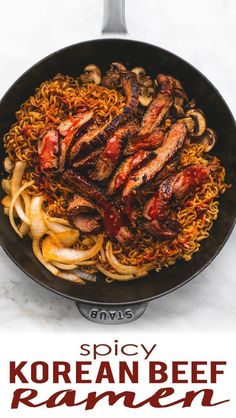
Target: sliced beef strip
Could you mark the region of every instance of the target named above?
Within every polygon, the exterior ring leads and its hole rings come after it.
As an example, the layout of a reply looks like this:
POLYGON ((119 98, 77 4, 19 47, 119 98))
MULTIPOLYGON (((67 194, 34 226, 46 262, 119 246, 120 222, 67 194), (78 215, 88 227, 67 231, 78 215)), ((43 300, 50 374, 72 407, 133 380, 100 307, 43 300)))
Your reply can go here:
POLYGON ((93 111, 89 111, 81 113, 75 116, 72 116, 65 120, 60 123, 58 129, 62 137, 60 144, 60 150, 59 165, 62 170, 69 159, 70 150, 74 143, 76 139, 76 135, 78 135, 78 131, 85 127, 88 123, 92 121, 93 115, 93 111))
POLYGON ((79 159, 79 161, 75 161, 73 164, 73 167, 79 169, 83 168, 84 169, 90 169, 90 170, 94 168, 103 151, 104 148, 102 147, 92 152, 83 158, 79 159))
POLYGON ((110 195, 114 194, 120 190, 124 185, 128 179, 132 171, 133 170, 141 165, 146 159, 150 158, 151 154, 151 152, 150 151, 140 150, 133 155, 129 157, 126 158, 120 165, 114 175, 109 185, 108 186, 107 194, 110 195))
POLYGON ((75 216, 73 220, 73 225, 82 232, 84 233, 91 234, 96 234, 101 231, 102 225, 101 227, 101 222, 97 219, 92 215, 84 214, 83 213, 75 216))
POLYGON ((180 228, 179 227, 179 223, 171 219, 169 221, 161 222, 155 219, 149 222, 145 222, 143 225, 144 229, 145 229, 152 235, 158 238, 166 239, 174 239, 178 233, 180 228))
POLYGON ((114 133, 108 140, 103 151, 97 161, 93 171, 89 176, 93 180, 99 181, 103 181, 111 175, 119 160, 121 153, 123 144, 128 138, 131 135, 137 131, 137 125, 133 122, 124 125, 118 128, 114 133))
POLYGON ((145 225, 154 233, 154 235, 161 236, 162 230, 166 233, 175 234, 179 231, 177 229, 173 230, 170 223, 171 218, 170 213, 170 202, 173 197, 178 201, 180 201, 187 197, 193 191, 207 181, 209 175, 214 173, 217 169, 217 165, 210 165, 206 167, 199 165, 192 165, 185 168, 178 173, 172 175, 162 182, 158 190, 151 198, 144 207, 143 214, 144 218, 151 221, 145 225))
POLYGON ((140 150, 148 150, 157 148, 163 141, 165 137, 165 133, 164 132, 161 128, 157 127, 157 128, 153 130, 150 134, 146 135, 144 135, 132 136, 129 140, 124 152, 125 155, 131 155, 140 150))
POLYGON ((69 222, 81 231, 87 233, 98 233, 101 228, 101 222, 98 210, 98 208, 88 200, 83 197, 79 195, 75 195, 70 201, 68 206, 67 215, 69 222))
POLYGON ((74 170, 67 170, 63 175, 63 180, 65 184, 68 184, 87 198, 101 211, 102 216, 102 220, 104 228, 107 233, 111 238, 115 238, 123 244, 125 244, 133 240, 134 236, 126 224, 119 211, 112 202, 108 201, 103 192, 99 190, 91 182, 74 170))
POLYGON ((134 194, 136 189, 147 183, 155 177, 160 171, 164 166, 182 147, 187 134, 187 131, 184 123, 175 123, 171 128, 168 133, 163 143, 157 150, 153 151, 153 158, 145 164, 139 169, 133 171, 128 180, 124 188, 122 196, 124 201, 130 198, 134 194))
POLYGON ((140 141, 141 141, 143 136, 148 135, 155 129, 160 125, 164 117, 167 113, 173 102, 173 95, 174 89, 173 82, 169 79, 164 79, 160 78, 158 90, 156 95, 150 104, 147 110, 144 115, 139 133, 140 141))

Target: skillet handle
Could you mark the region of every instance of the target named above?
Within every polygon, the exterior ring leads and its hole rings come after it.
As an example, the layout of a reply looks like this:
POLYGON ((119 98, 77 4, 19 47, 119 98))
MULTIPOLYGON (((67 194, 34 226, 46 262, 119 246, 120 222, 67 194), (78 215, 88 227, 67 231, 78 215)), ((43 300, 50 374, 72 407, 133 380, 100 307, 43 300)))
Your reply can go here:
POLYGON ((125 14, 125 0, 103 0, 104 2, 103 22, 102 29, 102 34, 106 35, 113 34, 111 35, 118 34, 127 35, 128 33, 126 25, 125 14))
POLYGON ((77 307, 81 314, 87 319, 95 323, 112 325, 115 324, 124 324, 132 322, 139 318, 145 311, 147 307, 147 303, 141 303, 129 305, 95 305, 76 302, 77 307))

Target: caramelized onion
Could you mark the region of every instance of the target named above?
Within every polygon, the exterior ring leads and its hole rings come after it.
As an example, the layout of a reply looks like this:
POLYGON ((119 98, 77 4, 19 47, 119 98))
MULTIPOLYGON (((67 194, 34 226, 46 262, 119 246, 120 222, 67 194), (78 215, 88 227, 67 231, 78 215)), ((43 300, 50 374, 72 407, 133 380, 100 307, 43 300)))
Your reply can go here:
POLYGON ((10 193, 11 195, 11 184, 10 180, 6 179, 3 179, 2 182, 2 188, 5 193, 9 195, 10 193))
MULTIPOLYGON (((11 194, 13 198, 15 194, 16 194, 19 189, 21 185, 22 180, 26 165, 26 161, 17 161, 14 168, 11 181, 11 194)), ((20 196, 18 196, 18 197, 15 201, 14 207, 20 219, 27 224, 31 223, 25 214, 23 210, 22 205, 20 198, 20 196)))
POLYGON ((33 196, 31 201, 30 210, 30 227, 32 235, 34 239, 39 239, 47 232, 47 228, 45 223, 44 220, 44 216, 42 206, 44 199, 43 195, 39 195, 41 196, 33 196))
POLYGON ((130 265, 124 265, 119 262, 113 253, 112 247, 112 243, 109 241, 106 246, 106 257, 109 263, 114 270, 121 274, 136 274, 140 273, 145 272, 145 268, 142 266, 143 267, 138 267, 130 265))
POLYGON ((70 272, 72 273, 60 272, 56 275, 59 277, 63 279, 75 282, 78 284, 84 285, 85 284, 81 277, 76 273, 70 272))
POLYGON ((55 240, 54 240, 52 235, 52 238, 57 246, 57 242, 59 242, 62 246, 69 247, 73 246, 77 241, 79 237, 80 234, 78 230, 72 229, 70 229, 70 230, 58 233, 54 233, 55 240))
POLYGON ((12 226, 16 233, 22 238, 23 238, 23 234, 21 233, 16 225, 14 218, 14 214, 13 214, 15 203, 18 198, 25 189, 33 185, 35 181, 31 180, 20 187, 12 198, 9 210, 9 219, 12 226))
POLYGON ((39 241, 38 239, 34 239, 32 245, 33 250, 34 254, 39 261, 53 274, 56 276, 59 274, 59 270, 54 266, 50 263, 46 262, 46 261, 43 256, 41 251, 39 241))
POLYGON ((136 279, 143 277, 147 275, 147 274, 146 270, 136 274, 120 274, 112 273, 104 268, 101 264, 96 264, 97 269, 107 277, 112 278, 110 279, 121 281, 126 281, 136 279))
MULTIPOLYGON (((31 201, 31 198, 29 194, 23 192, 22 194, 23 202, 24 200, 25 213, 27 217, 28 218, 29 218, 29 214, 31 201)), ((23 221, 19 229, 19 231, 23 234, 21 235, 26 235, 28 233, 29 229, 29 225, 24 222, 23 221)))
POLYGON ((54 219, 56 220, 61 218, 51 218, 46 215, 44 215, 44 220, 46 225, 49 230, 55 233, 59 233, 68 231, 72 230, 69 227, 63 224, 59 223, 56 221, 54 221, 54 219))
POLYGON ((56 246, 50 236, 44 239, 42 246, 42 252, 44 257, 46 261, 56 261, 61 262, 65 264, 76 264, 82 261, 88 260, 96 255, 100 250, 103 243, 103 235, 99 235, 97 238, 97 241, 94 246, 87 250, 80 250, 69 248, 56 246))

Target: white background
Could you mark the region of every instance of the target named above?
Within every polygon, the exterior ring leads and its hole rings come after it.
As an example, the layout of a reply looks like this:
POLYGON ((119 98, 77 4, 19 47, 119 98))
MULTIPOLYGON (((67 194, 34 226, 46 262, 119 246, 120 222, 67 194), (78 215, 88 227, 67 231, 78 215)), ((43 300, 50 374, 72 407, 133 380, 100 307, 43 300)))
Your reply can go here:
MULTIPOLYGON (((230 362, 230 370, 233 371, 233 360, 236 314, 236 232, 234 231, 224 248, 213 263, 197 278, 187 285, 171 294, 150 303, 144 316, 137 323, 115 328, 91 324, 80 317, 74 304, 41 288, 20 272, 0 248, 1 273, 0 278, 0 293, 1 367, 6 367, 6 361, 11 357, 34 359, 40 357, 45 359, 60 356, 75 358, 78 344, 89 338, 102 339, 107 343, 115 338, 135 338, 141 343, 145 341, 156 342, 160 345, 166 359, 171 360, 178 356, 186 359, 223 357, 230 362)), ((236 64, 235 48, 236 28, 236 6, 234 0, 199 0, 195 2, 187 0, 126 0, 127 20, 128 29, 133 38, 157 44, 179 55, 200 69, 216 86, 226 100, 234 114, 236 114, 235 84, 236 64)), ((0 96, 2 96, 16 78, 34 63, 55 50, 73 43, 98 37, 100 32, 102 16, 102 0, 41 0, 37 2, 26 0, 0 0, 0 54, 1 58, 0 77, 0 96)), ((229 418, 234 417, 236 409, 227 404, 212 411, 199 409, 183 412, 178 409, 167 411, 150 411, 146 409, 139 412, 121 411, 124 417, 141 416, 148 411, 148 416, 175 417, 209 417, 223 416, 229 418)), ((0 410, 4 407, 4 417, 30 417, 54 416, 54 411, 45 412, 25 411, 18 413, 8 412, 7 395, 2 402, 0 398, 0 410)), ((230 385, 233 381, 228 374, 226 380, 222 379, 225 392, 230 394, 230 385)), ((104 413, 112 412, 114 417, 118 415, 118 409, 114 408, 104 413)), ((69 412, 72 417, 80 415, 76 409, 69 412)), ((95 413, 83 413, 82 416, 95 417, 95 413)), ((0 374, 1 385, 4 385, 4 374, 0 374)), ((63 415, 57 410, 58 418, 63 415)))

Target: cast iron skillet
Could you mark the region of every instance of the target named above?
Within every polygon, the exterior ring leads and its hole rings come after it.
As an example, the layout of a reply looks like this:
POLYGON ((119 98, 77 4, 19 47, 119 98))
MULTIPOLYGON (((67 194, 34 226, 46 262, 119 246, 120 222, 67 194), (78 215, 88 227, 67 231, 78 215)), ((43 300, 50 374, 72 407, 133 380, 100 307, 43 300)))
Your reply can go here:
MULTIPOLYGON (((233 169, 236 165, 236 128, 234 119, 227 105, 215 87, 195 68, 180 58, 165 50, 149 44, 126 39, 109 39, 105 38, 76 44, 63 49, 47 57, 32 67, 17 80, 4 96, 0 105, 1 124, 0 129, 1 139, 15 120, 15 112, 43 81, 49 79, 59 72, 73 76, 77 76, 88 63, 97 63, 104 72, 110 62, 119 61, 124 63, 130 68, 137 66, 144 66, 149 74, 154 77, 158 72, 170 74, 179 79, 190 97, 196 98, 200 108, 204 110, 209 126, 215 129, 219 136, 214 152, 221 160, 227 171, 227 180, 233 187, 224 194, 220 201, 220 213, 210 233, 210 237, 203 242, 200 250, 189 262, 179 261, 173 266, 167 269, 162 269, 160 273, 151 272, 149 278, 141 279, 124 283, 116 282, 110 285, 104 283, 102 278, 95 284, 87 284, 81 287, 68 281, 57 279, 44 268, 36 259, 32 252, 30 239, 20 240, 11 227, 7 218, 3 213, 2 205, 0 205, 0 238, 2 246, 18 267, 34 280, 46 288, 75 301, 83 315, 96 322, 115 323, 127 322, 135 319, 143 313, 149 300, 159 297, 173 290, 186 283, 198 274, 210 263, 220 250, 226 241, 233 227, 236 216, 236 177, 233 169)), ((106 7, 104 23, 104 32, 114 32, 124 33, 126 29, 123 11, 124 0, 105 0, 106 7)), ((1 168, 4 157, 3 145, 1 140, 1 168)))

